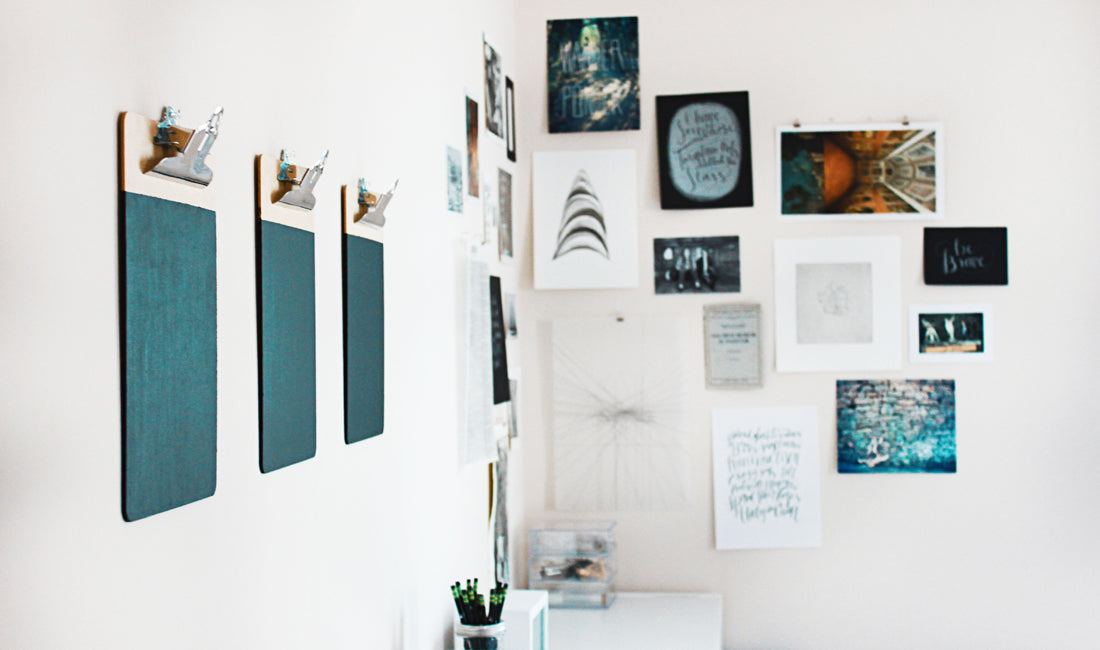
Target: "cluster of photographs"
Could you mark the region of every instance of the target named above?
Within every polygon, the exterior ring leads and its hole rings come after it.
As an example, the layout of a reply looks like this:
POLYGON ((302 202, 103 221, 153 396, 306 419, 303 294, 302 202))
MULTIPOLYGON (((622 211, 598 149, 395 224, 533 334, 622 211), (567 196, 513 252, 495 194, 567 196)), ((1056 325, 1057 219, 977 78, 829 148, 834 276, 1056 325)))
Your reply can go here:
MULTIPOLYGON (((776 365, 779 372, 894 370, 901 369, 901 237, 829 237, 775 240, 776 365)), ((775 138, 778 218, 787 221, 903 221, 943 219, 942 124, 904 121, 900 123, 779 127, 775 138)), ((533 156, 534 285, 536 289, 599 289, 639 287, 641 263, 637 221, 636 151, 603 149, 537 152, 533 156)), ((660 208, 668 211, 753 207, 753 158, 748 91, 737 91, 655 96, 660 208)), ((549 133, 640 130, 638 18, 616 17, 547 21, 547 112, 549 133)), ((949 379, 838 385, 837 405, 847 409, 839 420, 844 471, 954 471, 954 384, 949 379)), ((652 280, 656 296, 741 292, 740 236, 726 235, 653 239, 652 280)), ((992 360, 993 306, 982 304, 911 305, 908 325, 910 362, 963 362, 992 360)), ((924 228, 924 280, 927 285, 1007 285, 1006 228, 924 228)), ((759 331, 741 332, 761 322, 730 311, 729 323, 713 323, 715 335, 706 337, 708 386, 760 386, 759 331)))
POLYGON ((503 145, 507 161, 516 162, 515 90, 514 81, 503 73, 502 59, 499 53, 487 40, 483 40, 484 66, 484 96, 480 105, 477 99, 467 96, 465 100, 466 154, 464 160, 461 150, 450 146, 446 146, 446 207, 451 213, 464 214, 467 208, 466 197, 479 200, 484 222, 484 241, 496 247, 501 260, 513 258, 512 227, 512 173, 502 167, 482 169, 479 141, 483 116, 485 130, 500 140, 503 145))

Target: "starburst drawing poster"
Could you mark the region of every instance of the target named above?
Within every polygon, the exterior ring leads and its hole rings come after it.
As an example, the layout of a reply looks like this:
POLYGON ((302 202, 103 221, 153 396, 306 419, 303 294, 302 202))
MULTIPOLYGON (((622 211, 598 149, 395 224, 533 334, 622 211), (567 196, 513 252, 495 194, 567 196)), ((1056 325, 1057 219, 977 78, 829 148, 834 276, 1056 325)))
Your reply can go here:
POLYGON ((686 506, 689 478, 689 457, 684 426, 684 342, 692 340, 686 321, 673 318, 607 318, 557 319, 552 324, 553 364, 553 469, 555 509, 603 512, 674 509, 686 506))
POLYGON ((536 152, 533 157, 533 197, 534 283, 536 289, 631 288, 638 286, 638 259, 636 157, 634 150, 536 152))

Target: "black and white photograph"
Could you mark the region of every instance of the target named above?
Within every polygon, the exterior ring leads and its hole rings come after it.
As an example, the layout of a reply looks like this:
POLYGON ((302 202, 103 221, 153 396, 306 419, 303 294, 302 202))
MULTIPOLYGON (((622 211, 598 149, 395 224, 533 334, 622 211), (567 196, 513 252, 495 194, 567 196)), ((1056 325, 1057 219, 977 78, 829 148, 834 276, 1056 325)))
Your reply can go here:
POLYGON ((870 343, 872 339, 872 304, 871 263, 796 264, 796 293, 797 343, 804 344, 870 343))
POLYGON ((516 316, 516 293, 505 293, 504 297, 505 303, 505 326, 508 338, 513 339, 518 338, 518 330, 516 316))
POLYGON ((910 343, 910 360, 915 363, 936 362, 983 362, 992 360, 992 305, 983 303, 977 304, 933 304, 911 305, 909 313, 910 343))
POLYGON ((725 293, 740 292, 741 286, 739 236, 720 236, 714 237, 666 238, 654 239, 654 285, 656 294, 701 293, 725 293))
POLYGON ((486 128, 495 135, 504 138, 504 113, 503 106, 504 94, 503 85, 504 79, 501 67, 501 59, 495 49, 485 41, 483 41, 485 65, 485 114, 486 128))

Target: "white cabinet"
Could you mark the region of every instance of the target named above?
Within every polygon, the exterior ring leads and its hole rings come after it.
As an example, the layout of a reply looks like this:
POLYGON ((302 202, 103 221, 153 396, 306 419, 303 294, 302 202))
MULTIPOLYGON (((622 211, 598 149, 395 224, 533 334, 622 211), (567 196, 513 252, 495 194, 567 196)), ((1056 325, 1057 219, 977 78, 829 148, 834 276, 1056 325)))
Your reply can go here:
POLYGON ((550 634, 552 643, 548 650, 662 650, 679 649, 702 650, 721 650, 722 622, 722 599, 720 594, 662 593, 640 593, 620 592, 614 603, 609 609, 554 609, 550 611, 550 634))

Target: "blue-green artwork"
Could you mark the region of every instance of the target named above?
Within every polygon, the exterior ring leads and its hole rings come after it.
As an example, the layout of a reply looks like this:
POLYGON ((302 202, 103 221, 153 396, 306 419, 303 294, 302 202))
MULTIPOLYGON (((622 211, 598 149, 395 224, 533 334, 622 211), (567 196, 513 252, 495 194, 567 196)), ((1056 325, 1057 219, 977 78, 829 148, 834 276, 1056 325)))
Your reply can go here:
POLYGON ((956 472, 955 399, 955 380, 837 380, 837 425, 838 469, 839 473, 952 473, 956 472))
POLYGON ((382 434, 384 426, 384 304, 383 243, 344 233, 344 329, 345 443, 350 444, 382 434))
POLYGON ((217 341, 215 212, 159 198, 123 192, 120 231, 122 258, 120 267, 122 291, 121 310, 122 386, 122 513, 125 521, 133 521, 211 496, 215 492, 217 439, 217 341))
POLYGON ((463 213, 463 175, 461 153, 457 150, 451 147, 447 147, 447 186, 448 210, 454 212, 459 213, 463 213))
POLYGON ((316 448, 316 358, 314 233, 277 223, 260 220, 258 236, 258 295, 260 351, 260 470, 266 473, 314 457, 316 448))
POLYGON ((638 18, 633 17, 551 20, 547 22, 547 63, 549 132, 554 133, 593 131, 634 130, 640 129, 638 18))

